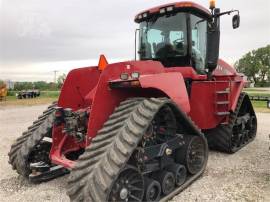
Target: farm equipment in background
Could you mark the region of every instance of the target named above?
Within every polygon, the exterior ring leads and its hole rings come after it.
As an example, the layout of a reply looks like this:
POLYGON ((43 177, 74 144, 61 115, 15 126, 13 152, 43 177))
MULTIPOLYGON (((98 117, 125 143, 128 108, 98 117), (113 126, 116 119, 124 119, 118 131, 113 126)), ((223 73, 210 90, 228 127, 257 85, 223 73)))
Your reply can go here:
POLYGON ((250 96, 250 100, 259 101, 265 101, 266 103, 266 107, 270 109, 270 97, 266 96, 250 96))
POLYGON ((2 83, 0 83, 0 101, 2 101, 6 99, 7 93, 8 92, 6 84, 2 83))
POLYGON ((9 154, 9 162, 17 172, 34 182, 45 181, 70 172, 67 193, 72 201, 152 201, 167 200, 180 192, 204 173, 208 157, 208 143, 211 148, 229 153, 234 153, 252 141, 256 137, 257 121, 249 96, 241 91, 246 83, 245 77, 221 59, 219 61, 220 16, 237 12, 233 19, 233 28, 238 28, 240 20, 239 11, 220 12, 211 0, 211 11, 197 4, 190 2, 181 2, 159 6, 138 14, 134 20, 140 25, 138 45, 139 60, 109 64, 104 56, 100 56, 99 66, 74 69, 69 73, 62 88, 59 100, 48 108, 11 147, 9 154))
POLYGON ((24 90, 20 91, 17 93, 16 94, 17 99, 22 99, 35 98, 40 96, 40 91, 38 90, 24 90))

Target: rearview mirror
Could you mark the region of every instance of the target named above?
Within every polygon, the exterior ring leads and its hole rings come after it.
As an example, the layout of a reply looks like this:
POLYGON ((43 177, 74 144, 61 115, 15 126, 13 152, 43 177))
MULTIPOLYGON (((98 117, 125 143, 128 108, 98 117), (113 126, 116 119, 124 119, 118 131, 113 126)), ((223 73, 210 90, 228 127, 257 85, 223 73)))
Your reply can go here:
POLYGON ((232 19, 233 30, 234 29, 235 29, 239 27, 240 25, 240 15, 238 14, 236 15, 234 15, 232 19))

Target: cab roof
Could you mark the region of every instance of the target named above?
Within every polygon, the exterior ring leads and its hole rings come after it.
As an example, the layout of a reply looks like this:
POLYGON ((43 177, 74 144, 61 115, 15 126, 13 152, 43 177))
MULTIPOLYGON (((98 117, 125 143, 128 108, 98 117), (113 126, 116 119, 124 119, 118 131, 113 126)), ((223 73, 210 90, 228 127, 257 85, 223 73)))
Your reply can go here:
POLYGON ((155 14, 159 14, 161 10, 161 9, 165 9, 169 7, 173 7, 174 11, 174 12, 181 11, 191 11, 206 18, 211 18, 212 15, 208 9, 196 3, 189 1, 180 1, 182 2, 178 2, 166 4, 151 8, 142 12, 141 12, 135 16, 135 22, 139 23, 139 22, 147 20, 145 19, 155 14), (144 14, 148 16, 147 17, 143 17, 144 14))

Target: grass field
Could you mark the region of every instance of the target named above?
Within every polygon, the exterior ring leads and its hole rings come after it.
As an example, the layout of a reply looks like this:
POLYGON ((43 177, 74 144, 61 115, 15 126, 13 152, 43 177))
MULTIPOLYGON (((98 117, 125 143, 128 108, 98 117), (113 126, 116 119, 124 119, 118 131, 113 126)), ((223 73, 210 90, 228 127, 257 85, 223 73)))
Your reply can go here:
POLYGON ((269 88, 245 88, 244 91, 251 92, 260 92, 265 93, 263 92, 269 93, 270 89, 269 91, 269 88))
MULTIPOLYGON (((251 96, 259 96, 270 97, 270 92, 269 88, 264 88, 266 89, 260 88, 247 88, 243 90, 251 96)), ((270 109, 268 108, 267 107, 267 102, 265 101, 252 101, 254 107, 257 113, 258 112, 266 112, 270 113, 270 109)))
POLYGON ((267 105, 266 101, 252 101, 253 107, 254 107, 256 112, 261 112, 270 113, 270 109, 266 107, 268 106, 267 105))

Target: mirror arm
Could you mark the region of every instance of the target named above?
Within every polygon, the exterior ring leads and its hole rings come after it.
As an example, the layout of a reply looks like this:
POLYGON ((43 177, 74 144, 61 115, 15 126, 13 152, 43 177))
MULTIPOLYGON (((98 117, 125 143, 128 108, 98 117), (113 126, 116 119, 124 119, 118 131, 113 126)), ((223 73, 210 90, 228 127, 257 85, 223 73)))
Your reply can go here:
POLYGON ((237 12, 238 16, 239 14, 239 10, 232 10, 230 11, 222 12, 217 14, 213 14, 214 19, 215 18, 225 15, 229 15, 234 12, 237 12))

